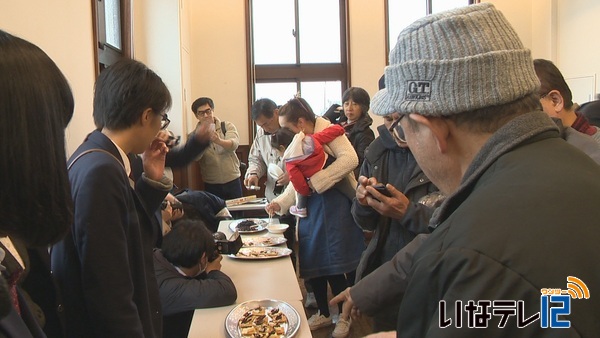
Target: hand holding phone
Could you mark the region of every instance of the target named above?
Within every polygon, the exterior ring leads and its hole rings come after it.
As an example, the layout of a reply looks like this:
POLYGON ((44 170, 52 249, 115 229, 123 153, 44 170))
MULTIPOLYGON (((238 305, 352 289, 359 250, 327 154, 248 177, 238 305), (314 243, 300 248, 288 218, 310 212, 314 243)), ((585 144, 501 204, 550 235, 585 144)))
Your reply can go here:
POLYGON ((372 185, 372 187, 385 196, 390 197, 392 197, 392 195, 385 185, 381 183, 377 183, 379 184, 372 185))

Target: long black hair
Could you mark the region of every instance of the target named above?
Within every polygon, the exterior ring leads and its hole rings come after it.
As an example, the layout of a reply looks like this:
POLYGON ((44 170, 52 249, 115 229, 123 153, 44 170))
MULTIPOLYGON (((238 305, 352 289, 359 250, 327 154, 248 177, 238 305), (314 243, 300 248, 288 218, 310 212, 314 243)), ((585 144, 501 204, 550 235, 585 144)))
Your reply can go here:
POLYGON ((29 42, 0 30, 0 134, 3 139, 0 143, 0 185, 2 189, 0 196, 0 236, 14 236, 33 246, 51 244, 61 239, 70 227, 73 216, 72 200, 66 166, 65 139, 65 129, 72 117, 74 108, 74 99, 69 85, 65 77, 54 62, 41 49, 29 42))

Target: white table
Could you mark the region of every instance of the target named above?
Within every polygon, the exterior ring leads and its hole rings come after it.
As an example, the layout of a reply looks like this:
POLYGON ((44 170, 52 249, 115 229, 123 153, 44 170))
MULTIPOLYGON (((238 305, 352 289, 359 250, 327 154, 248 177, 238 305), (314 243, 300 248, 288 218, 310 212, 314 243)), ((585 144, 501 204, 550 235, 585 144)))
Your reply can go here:
POLYGON ((227 209, 230 211, 249 211, 264 210, 267 204, 266 198, 259 198, 258 197, 257 202, 248 202, 241 204, 232 206, 228 206, 227 209))
MULTIPOLYGON (((224 324, 227 314, 237 305, 249 300, 272 299, 285 301, 294 307, 301 316, 301 328, 295 337, 311 337, 302 301, 302 295, 295 272, 289 257, 261 260, 243 260, 224 256, 222 262, 222 271, 232 279, 236 287, 238 295, 236 304, 219 308, 201 309, 195 310, 188 337, 227 337, 224 324)), ((233 221, 221 221, 219 225, 219 231, 225 233, 228 238, 232 233, 228 225, 233 221)), ((284 237, 280 234, 272 234, 266 231, 254 234, 242 235, 242 237, 255 237, 259 236, 284 237)), ((276 218, 272 222, 279 222, 276 218)))

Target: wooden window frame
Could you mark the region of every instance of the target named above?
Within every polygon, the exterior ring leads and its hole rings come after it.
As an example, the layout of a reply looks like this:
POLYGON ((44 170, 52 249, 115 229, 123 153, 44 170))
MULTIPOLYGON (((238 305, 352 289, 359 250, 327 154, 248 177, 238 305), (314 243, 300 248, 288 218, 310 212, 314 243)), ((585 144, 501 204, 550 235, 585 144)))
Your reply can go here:
MULTIPOLYGON (((348 15, 348 5, 346 0, 339 0, 340 16, 340 63, 315 63, 305 64, 299 63, 300 57, 300 39, 296 38, 296 64, 280 65, 254 65, 252 46, 252 0, 245 1, 247 61, 248 87, 248 111, 250 112, 251 106, 254 101, 254 83, 261 83, 286 82, 296 82, 299 90, 300 83, 310 81, 341 81, 342 92, 349 88, 351 75, 350 68, 349 41, 348 24, 349 20, 348 15)), ((249 133, 252 141, 256 135, 256 127, 249 113, 248 118, 249 133)), ((295 29, 298 31, 299 19, 298 0, 294 0, 295 5, 296 25, 295 29)))
POLYGON ((94 56, 95 72, 97 77, 101 71, 121 58, 131 58, 133 49, 132 40, 132 7, 131 0, 119 0, 120 4, 121 41, 122 49, 119 50, 106 43, 104 11, 104 0, 92 0, 92 8, 93 30, 95 51, 94 56))

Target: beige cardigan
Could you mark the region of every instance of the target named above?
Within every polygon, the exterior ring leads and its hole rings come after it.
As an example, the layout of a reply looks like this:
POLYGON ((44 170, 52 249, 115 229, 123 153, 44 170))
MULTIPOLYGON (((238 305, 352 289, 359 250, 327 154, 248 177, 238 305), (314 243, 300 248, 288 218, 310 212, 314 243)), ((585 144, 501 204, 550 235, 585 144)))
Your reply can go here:
MULTIPOLYGON (((327 167, 318 172, 310 178, 310 182, 317 193, 323 193, 329 189, 344 178, 347 177, 354 186, 356 186, 356 180, 352 171, 358 166, 358 157, 354 148, 346 136, 342 135, 331 142, 323 145, 324 150, 330 155, 334 156, 337 159, 327 167)), ((281 208, 278 214, 285 214, 295 202, 296 198, 296 193, 292 184, 288 184, 284 192, 272 201, 278 204, 281 208)), ((328 127, 331 123, 323 118, 317 117, 315 125, 314 132, 318 132, 328 127)))

